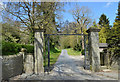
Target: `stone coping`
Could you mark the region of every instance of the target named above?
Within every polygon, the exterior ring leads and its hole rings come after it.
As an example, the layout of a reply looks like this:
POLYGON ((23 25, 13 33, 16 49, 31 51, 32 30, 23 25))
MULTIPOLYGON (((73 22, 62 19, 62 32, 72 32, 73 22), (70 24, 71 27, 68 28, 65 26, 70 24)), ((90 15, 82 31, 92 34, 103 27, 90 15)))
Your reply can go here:
POLYGON ((99 48, 107 48, 108 46, 108 44, 106 43, 99 43, 99 48))
POLYGON ((24 54, 27 55, 33 55, 35 53, 26 53, 28 54, 24 54))
POLYGON ((92 32, 99 32, 101 30, 97 28, 91 28, 91 27, 86 31, 87 33, 92 32))
POLYGON ((11 58, 17 57, 22 55, 23 54, 19 52, 18 54, 12 55, 2 56, 2 59, 11 58))
POLYGON ((45 32, 47 30, 45 29, 35 29, 32 31, 37 32, 45 32))

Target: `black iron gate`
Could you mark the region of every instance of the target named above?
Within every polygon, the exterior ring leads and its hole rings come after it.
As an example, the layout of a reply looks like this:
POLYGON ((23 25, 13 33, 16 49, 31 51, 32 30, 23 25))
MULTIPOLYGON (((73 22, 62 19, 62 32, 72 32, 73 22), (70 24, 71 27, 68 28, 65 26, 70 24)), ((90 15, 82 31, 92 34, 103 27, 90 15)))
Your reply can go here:
MULTIPOLYGON (((85 57, 86 59, 87 50, 88 52, 86 41, 87 38, 88 40, 88 35, 84 34, 44 34, 45 38, 45 52, 44 56, 45 54, 44 62, 45 60, 45 64, 46 66, 47 65, 47 66, 45 70, 45 71, 49 72, 50 70, 50 36, 52 36, 55 35, 53 36, 60 35, 67 35, 65 36, 70 35, 77 35, 84 36, 84 49, 85 57), (46 59, 47 60, 47 64, 46 64, 46 59), (47 50, 47 51, 46 52, 46 50, 47 50)), ((85 61, 84 61, 85 63, 87 62, 85 61)))

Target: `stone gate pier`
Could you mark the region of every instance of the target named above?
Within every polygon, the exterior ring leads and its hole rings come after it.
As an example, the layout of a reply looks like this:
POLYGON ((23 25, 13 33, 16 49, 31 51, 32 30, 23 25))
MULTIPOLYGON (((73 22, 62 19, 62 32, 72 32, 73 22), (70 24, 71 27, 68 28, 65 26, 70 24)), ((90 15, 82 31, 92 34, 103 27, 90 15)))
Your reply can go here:
POLYGON ((101 29, 94 28, 90 28, 87 30, 88 36, 88 57, 90 58, 88 58, 90 62, 90 68, 93 72, 97 72, 100 71, 100 57, 99 44, 99 37, 98 33, 100 30, 101 29))
POLYGON ((43 46, 44 32, 46 30, 42 29, 34 29, 34 34, 35 32, 34 37, 35 37, 34 42, 34 63, 35 61, 34 66, 34 72, 35 74, 39 74, 44 73, 43 60, 43 46))

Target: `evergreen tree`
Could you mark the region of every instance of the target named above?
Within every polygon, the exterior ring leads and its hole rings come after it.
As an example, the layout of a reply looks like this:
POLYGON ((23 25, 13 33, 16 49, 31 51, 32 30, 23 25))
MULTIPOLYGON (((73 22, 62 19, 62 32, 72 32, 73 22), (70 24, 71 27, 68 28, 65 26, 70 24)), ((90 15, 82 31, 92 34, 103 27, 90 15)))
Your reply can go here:
POLYGON ((102 14, 100 18, 99 19, 99 25, 101 25, 101 28, 104 27, 108 26, 109 28, 109 20, 106 16, 105 14, 102 14))
POLYGON ((114 59, 114 57, 116 61, 118 57, 119 59, 120 55, 120 50, 119 52, 120 48, 120 45, 119 47, 120 41, 120 1, 118 4, 118 11, 117 15, 115 19, 115 22, 113 24, 113 28, 112 26, 109 36, 109 40, 108 38, 107 42, 109 45, 109 51, 111 52, 110 56, 111 54, 110 58, 111 56, 110 60, 111 58, 110 62, 111 60, 110 64, 112 64, 112 62, 114 59))
POLYGON ((106 43, 106 39, 108 39, 109 34, 108 36, 110 29, 109 20, 105 14, 102 14, 100 18, 99 19, 99 23, 98 23, 100 26, 101 31, 99 33, 99 42, 102 43, 106 43))

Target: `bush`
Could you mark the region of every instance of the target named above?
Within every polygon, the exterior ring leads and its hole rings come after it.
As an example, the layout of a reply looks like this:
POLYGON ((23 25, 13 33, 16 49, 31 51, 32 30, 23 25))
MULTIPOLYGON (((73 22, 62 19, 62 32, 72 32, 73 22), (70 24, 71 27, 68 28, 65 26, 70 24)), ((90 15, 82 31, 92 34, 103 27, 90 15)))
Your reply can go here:
POLYGON ((82 55, 85 55, 85 50, 83 48, 81 51, 82 55))
POLYGON ((19 51, 22 47, 15 43, 5 42, 3 40, 2 45, 2 55, 12 55, 18 53, 19 51))
POLYGON ((34 49, 34 46, 28 45, 23 45, 16 43, 7 42, 3 41, 2 44, 2 55, 13 55, 19 53, 21 50, 21 48, 26 48, 27 49, 27 53, 33 53, 34 49))
POLYGON ((34 46, 28 45, 22 45, 22 49, 23 48, 27 49, 27 53, 34 53, 34 46))
POLYGON ((78 44, 76 45, 75 45, 73 49, 77 51, 81 51, 82 47, 78 44))

